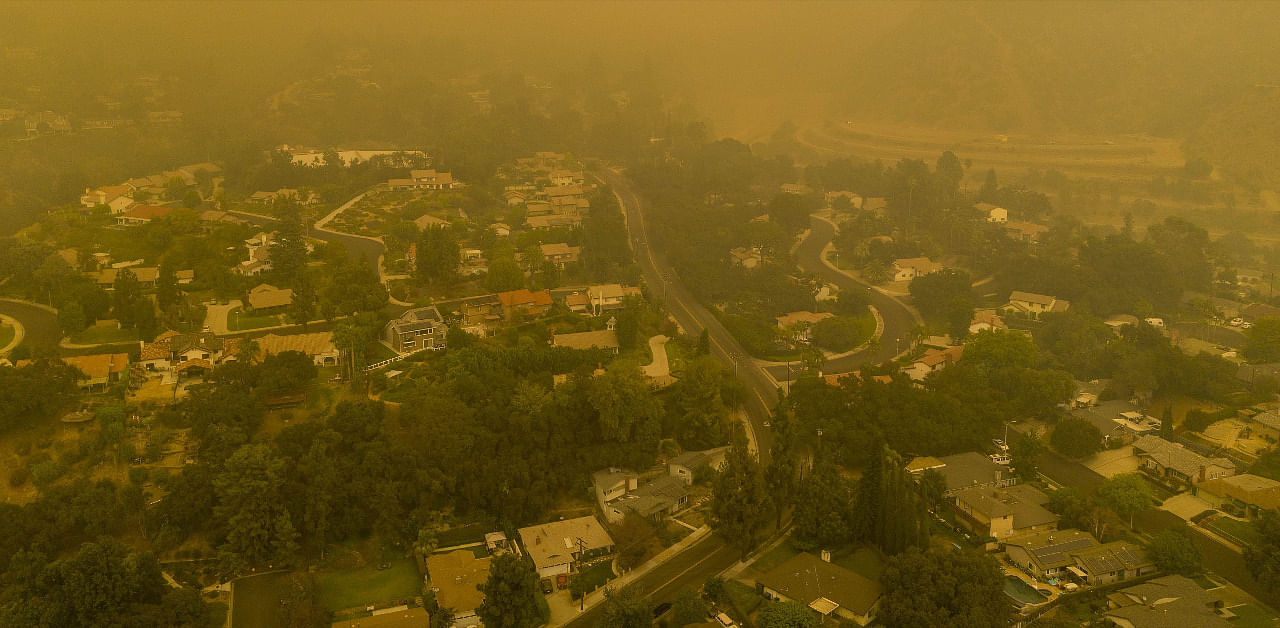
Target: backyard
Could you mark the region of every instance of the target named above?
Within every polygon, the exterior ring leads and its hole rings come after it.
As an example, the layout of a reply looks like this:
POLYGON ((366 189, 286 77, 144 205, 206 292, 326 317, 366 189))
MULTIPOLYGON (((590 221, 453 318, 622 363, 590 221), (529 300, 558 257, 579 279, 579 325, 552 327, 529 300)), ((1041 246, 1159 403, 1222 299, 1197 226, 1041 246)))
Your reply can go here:
MULTIPOLYGON (((138 337, 135 329, 123 329, 115 325, 107 325, 97 325, 89 327, 83 331, 70 337, 70 342, 76 344, 84 344, 88 345, 137 341, 138 337)), ((0 330, 0 347, 8 343, 3 340, 4 332, 0 330)))
POLYGON ((317 598, 323 607, 332 612, 350 608, 371 605, 384 605, 393 601, 412 598, 422 594, 423 581, 413 560, 408 558, 401 558, 389 562, 387 569, 379 569, 379 564, 369 564, 355 568, 317 574, 317 598))
POLYGON ((233 610, 232 625, 268 628, 281 625, 280 616, 280 600, 289 586, 290 574, 285 571, 250 577, 236 581, 233 585, 233 610))
POLYGON ((279 325, 283 323, 281 315, 274 315, 250 314, 237 307, 232 309, 228 314, 228 328, 232 331, 239 331, 263 328, 279 325))
POLYGON ((1220 516, 1204 525, 1208 528, 1241 546, 1252 545, 1258 540, 1257 534, 1251 522, 1238 520, 1225 516, 1220 516))

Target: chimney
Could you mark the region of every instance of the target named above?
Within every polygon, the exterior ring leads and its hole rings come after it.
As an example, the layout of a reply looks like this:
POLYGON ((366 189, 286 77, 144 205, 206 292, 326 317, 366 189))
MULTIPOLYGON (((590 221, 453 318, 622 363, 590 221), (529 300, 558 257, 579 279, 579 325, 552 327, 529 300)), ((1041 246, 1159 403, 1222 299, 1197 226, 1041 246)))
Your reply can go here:
POLYGON ((830 564, 831 560, 831 552, 825 549, 820 551, 821 560, 830 564))

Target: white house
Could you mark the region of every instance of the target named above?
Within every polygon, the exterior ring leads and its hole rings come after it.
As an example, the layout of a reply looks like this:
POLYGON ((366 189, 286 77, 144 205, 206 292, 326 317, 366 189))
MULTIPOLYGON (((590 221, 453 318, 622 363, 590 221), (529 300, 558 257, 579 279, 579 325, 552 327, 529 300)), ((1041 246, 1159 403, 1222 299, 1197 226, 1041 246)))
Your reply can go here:
POLYGON ((549 577, 573 572, 579 559, 611 553, 614 548, 614 541, 595 517, 587 517, 557 521, 518 529, 518 534, 524 552, 533 562, 539 577, 549 577))
POLYGON ((1046 312, 1062 312, 1067 310, 1070 305, 1068 301, 1051 296, 1019 291, 1013 291, 1010 295, 1008 303, 1002 308, 1008 312, 1019 313, 1034 317, 1046 312))
POLYGON ((992 204, 983 202, 975 204, 975 208, 986 214, 986 222, 990 223, 1001 224, 1008 222, 1008 213, 1006 209, 992 204))
POLYGON ((942 269, 942 265, 934 262, 924 257, 917 258, 905 258, 894 260, 892 264, 893 276, 893 281, 909 281, 917 277, 928 275, 942 269))

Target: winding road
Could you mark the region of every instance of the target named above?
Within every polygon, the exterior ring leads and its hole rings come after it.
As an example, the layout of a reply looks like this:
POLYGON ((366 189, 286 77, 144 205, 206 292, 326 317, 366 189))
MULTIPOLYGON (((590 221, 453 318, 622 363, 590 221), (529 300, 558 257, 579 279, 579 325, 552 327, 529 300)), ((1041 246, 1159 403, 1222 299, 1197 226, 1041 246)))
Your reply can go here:
MULTIPOLYGON (((909 348, 911 330, 919 323, 915 314, 898 298, 881 292, 862 282, 827 265, 822 259, 823 251, 835 236, 836 226, 827 220, 816 216, 811 219, 811 228, 807 236, 795 249, 794 258, 801 270, 817 275, 823 281, 834 284, 842 291, 862 291, 884 320, 884 327, 879 343, 873 343, 864 349, 827 361, 822 369, 828 373, 846 373, 868 364, 878 364, 892 359, 909 348)), ((786 365, 765 366, 768 375, 778 382, 789 381, 791 369, 786 365)))

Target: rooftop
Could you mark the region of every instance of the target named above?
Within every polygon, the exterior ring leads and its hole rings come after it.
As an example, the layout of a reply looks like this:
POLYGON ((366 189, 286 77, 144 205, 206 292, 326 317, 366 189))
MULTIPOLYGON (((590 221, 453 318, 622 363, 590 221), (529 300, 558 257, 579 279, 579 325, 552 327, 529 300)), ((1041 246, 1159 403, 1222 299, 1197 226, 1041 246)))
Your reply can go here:
POLYGON ((594 517, 589 516, 521 528, 518 531, 522 546, 538 568, 570 562, 574 553, 578 552, 580 547, 588 551, 613 546, 613 540, 605 529, 594 517))
POLYGON ((477 558, 469 549, 461 549, 448 553, 431 555, 425 560, 429 577, 429 586, 437 591, 437 600, 441 606, 453 609, 457 614, 464 614, 479 607, 485 598, 477 586, 486 583, 489 574, 490 558, 477 558))
POLYGON ((1068 529, 1031 534, 1006 540, 1004 545, 1021 547, 1034 557, 1038 563, 1047 568, 1056 566, 1060 567, 1072 563, 1071 555, 1100 545, 1093 536, 1080 530, 1068 529))
POLYGON ((1207 458, 1181 445, 1150 434, 1142 436, 1133 443, 1135 451, 1144 453, 1164 467, 1171 468, 1189 477, 1197 477, 1202 467, 1216 466, 1234 470, 1235 466, 1230 460, 1221 457, 1207 458))
POLYGON ((100 354, 64 357, 63 362, 78 369, 90 379, 107 379, 112 375, 125 371, 128 367, 129 358, 127 353, 114 353, 110 354, 100 354))
POLYGON ((803 604, 809 605, 823 598, 858 615, 867 615, 883 593, 881 585, 850 570, 824 561, 810 553, 802 552, 763 575, 757 582, 803 604))
POLYGON ((1113 600, 1127 600, 1129 604, 1106 612, 1108 619, 1121 619, 1134 628, 1226 628, 1232 625, 1227 620, 1216 614, 1212 608, 1216 599, 1193 581, 1183 576, 1171 575, 1153 579, 1138 585, 1122 589, 1119 596, 1108 596, 1113 600))
POLYGON ((1002 478, 1007 469, 993 462, 986 456, 977 452, 967 452, 948 456, 937 459, 944 464, 938 471, 946 478, 948 489, 955 490, 967 487, 996 483, 1002 478))
POLYGON ((1261 476, 1250 474, 1241 474, 1232 476, 1213 479, 1198 483, 1198 487, 1214 494, 1228 497, 1266 509, 1275 509, 1280 508, 1280 482, 1275 481, 1261 476))
POLYGON ((1018 530, 1055 522, 1060 518, 1042 506, 1049 501, 1044 493, 1029 485, 1015 485, 1007 488, 977 487, 962 489, 956 495, 958 501, 963 501, 975 512, 983 515, 990 519, 1008 516, 1013 517, 1013 527, 1018 530))

